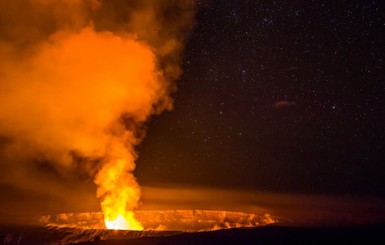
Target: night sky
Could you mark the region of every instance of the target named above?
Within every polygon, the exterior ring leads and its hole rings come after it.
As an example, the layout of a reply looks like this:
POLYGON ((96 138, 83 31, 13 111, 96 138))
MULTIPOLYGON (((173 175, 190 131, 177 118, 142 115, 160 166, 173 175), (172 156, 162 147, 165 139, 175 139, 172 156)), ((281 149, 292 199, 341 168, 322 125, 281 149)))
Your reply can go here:
POLYGON ((146 185, 168 184, 173 185, 197 185, 224 188, 236 188, 279 192, 302 193, 353 194, 385 197, 385 84, 385 45, 385 10, 383 1, 263 1, 216 0, 201 4, 196 16, 196 26, 186 45, 183 61, 183 74, 178 83, 178 91, 173 95, 175 99, 174 110, 153 118, 149 124, 147 135, 143 143, 137 148, 139 152, 136 174, 140 183, 146 185))

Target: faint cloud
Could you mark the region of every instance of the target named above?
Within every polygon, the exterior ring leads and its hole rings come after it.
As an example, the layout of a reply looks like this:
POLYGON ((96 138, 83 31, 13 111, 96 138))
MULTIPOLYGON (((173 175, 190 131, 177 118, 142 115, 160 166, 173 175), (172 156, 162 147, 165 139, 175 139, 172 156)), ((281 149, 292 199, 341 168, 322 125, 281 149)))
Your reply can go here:
POLYGON ((280 100, 276 102, 272 105, 276 108, 279 109, 291 107, 296 105, 296 102, 292 101, 284 100, 280 100))

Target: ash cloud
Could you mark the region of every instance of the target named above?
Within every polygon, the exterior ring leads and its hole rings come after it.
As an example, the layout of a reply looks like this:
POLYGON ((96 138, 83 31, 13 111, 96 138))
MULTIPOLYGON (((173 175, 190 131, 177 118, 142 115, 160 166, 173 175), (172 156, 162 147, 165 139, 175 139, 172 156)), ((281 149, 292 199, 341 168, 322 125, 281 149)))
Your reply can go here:
MULTIPOLYGON (((172 108, 172 100, 169 94, 175 91, 174 81, 181 75, 179 64, 184 41, 193 26, 195 4, 190 1, 149 1, 119 0, 115 1, 79 0, 17 0, 19 1, 0 1, 0 184, 56 196, 70 196, 73 183, 80 183, 84 180, 95 177, 106 163, 122 154, 130 159, 125 171, 131 172, 135 169, 134 161, 137 156, 134 147, 142 140, 145 130, 144 124, 150 116, 172 108)), ((134 177, 130 175, 130 181, 137 185, 134 177)))

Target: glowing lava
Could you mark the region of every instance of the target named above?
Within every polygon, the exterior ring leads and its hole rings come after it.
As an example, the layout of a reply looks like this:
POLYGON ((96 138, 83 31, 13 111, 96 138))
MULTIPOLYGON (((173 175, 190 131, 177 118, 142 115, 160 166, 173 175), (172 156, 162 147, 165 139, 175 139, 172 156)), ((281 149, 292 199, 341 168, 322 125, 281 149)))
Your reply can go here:
MULTIPOLYGON (((141 230, 146 231, 181 231, 185 232, 208 231, 233 228, 250 228, 272 224, 278 222, 277 218, 273 217, 268 214, 258 214, 239 212, 224 211, 218 210, 155 210, 153 211, 147 210, 130 212, 130 215, 135 215, 136 219, 142 224, 141 230)), ((103 221, 103 214, 98 212, 92 213, 71 213, 45 216, 41 218, 41 223, 52 228, 68 228, 86 230, 106 230, 103 221)), ((113 222, 106 224, 108 229, 122 230, 122 227, 129 225, 129 229, 133 230, 131 223, 127 224, 126 217, 118 215, 113 222)))
POLYGON ((132 212, 126 212, 126 214, 124 218, 123 215, 119 214, 115 219, 111 221, 107 218, 106 220, 105 218, 105 224, 107 228, 107 229, 122 230, 143 230, 143 228, 135 219, 132 212))
POLYGON ((144 229, 140 231, 126 230, 119 230, 127 224, 126 219, 122 216, 118 215, 117 219, 106 229, 103 221, 104 217, 103 213, 98 212, 86 213, 68 213, 53 215, 49 215, 41 217, 41 223, 50 229, 58 230, 62 235, 61 240, 54 244, 71 244, 101 240, 110 240, 125 239, 145 237, 162 237, 171 236, 188 232, 196 232, 235 228, 250 228, 267 225, 278 222, 276 218, 266 214, 259 214, 214 210, 194 210, 140 210, 134 211, 130 214, 135 214, 136 219, 141 223, 144 229))
POLYGON ((124 158, 112 159, 101 168, 95 179, 95 183, 99 186, 97 193, 97 197, 101 199, 101 206, 104 213, 104 222, 107 229, 122 230, 143 230, 142 226, 135 218, 132 210, 136 207, 140 197, 140 188, 135 178, 132 174, 134 167, 134 154, 131 154, 119 144, 115 144, 114 147, 115 153, 120 156, 124 156, 124 158))

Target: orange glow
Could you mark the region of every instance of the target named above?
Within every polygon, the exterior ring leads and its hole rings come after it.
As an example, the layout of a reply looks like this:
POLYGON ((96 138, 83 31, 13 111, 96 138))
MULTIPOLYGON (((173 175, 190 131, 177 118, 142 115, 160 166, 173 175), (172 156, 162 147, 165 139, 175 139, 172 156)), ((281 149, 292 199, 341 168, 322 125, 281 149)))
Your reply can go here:
POLYGON ((134 217, 132 212, 128 211, 125 211, 124 213, 124 217, 122 214, 118 214, 116 218, 114 220, 110 221, 108 217, 105 220, 105 224, 107 229, 122 230, 143 230, 143 227, 138 223, 134 217))
POLYGON ((143 230, 142 225, 136 219, 135 214, 141 195, 141 190, 133 174, 137 156, 135 149, 144 136, 144 125, 150 116, 172 108, 171 91, 175 90, 173 83, 180 74, 180 54, 182 50, 185 32, 191 28, 195 4, 182 1, 142 1, 138 4, 128 1, 123 1, 115 6, 107 1, 91 0, 30 0, 26 1, 0 1, 0 13, 7 25, 2 25, 0 43, 0 137, 8 140, 0 150, 2 164, 9 166, 2 169, 0 180, 5 184, 58 198, 74 199, 76 203, 83 199, 78 189, 71 189, 78 183, 89 183, 88 177, 92 178, 97 187, 97 195, 104 216, 105 226, 109 229, 143 230), (180 18, 163 18, 167 10, 175 7, 186 10, 180 12, 180 18))
POLYGON ((98 159, 98 165, 91 161, 83 163, 87 169, 97 169, 94 181, 98 185, 97 196, 101 201, 101 206, 105 216, 107 228, 142 230, 141 225, 136 221, 132 212, 137 206, 140 196, 140 189, 132 172, 135 168, 136 155, 134 148, 142 139, 136 135, 136 129, 147 120, 160 100, 164 101, 167 97, 164 81, 160 72, 156 70, 155 57, 150 48, 129 35, 118 36, 109 32, 97 32, 90 26, 76 32, 61 31, 51 36, 49 40, 40 46, 40 50, 32 58, 16 63, 8 62, 8 69, 2 71, 3 75, 2 79, 6 81, 0 89, 8 91, 0 97, 1 110, 0 115, 0 128, 18 137, 20 144, 36 145, 44 150, 44 157, 50 161, 56 163, 57 169, 68 172, 77 171, 77 163, 73 156, 73 152, 86 159, 98 159), (121 116, 129 118, 125 122, 121 116), (24 113, 13 113, 19 111, 24 113))
POLYGON ((96 177, 95 181, 99 187, 97 195, 102 199, 101 204, 104 215, 105 228, 119 230, 144 230, 140 223, 136 220, 132 211, 136 206, 140 197, 140 189, 134 178, 127 168, 133 166, 133 162, 127 162, 128 156, 127 159, 118 159, 105 164, 96 177))
MULTIPOLYGON (((215 210, 157 210, 155 211, 145 210, 135 211, 131 214, 135 214, 137 218, 143 225, 143 230, 148 231, 187 231, 191 232, 202 231, 208 231, 224 229, 247 227, 255 227, 268 225, 278 222, 276 218, 266 214, 259 215, 251 213, 238 212, 215 210)), ((99 230, 103 227, 97 222, 101 220, 101 213, 71 213, 67 214, 62 214, 51 216, 45 216, 41 218, 41 222, 45 225, 55 228, 94 229, 99 230)), ((125 218, 118 216, 115 221, 107 224, 109 229, 121 230, 127 224, 125 218)))

